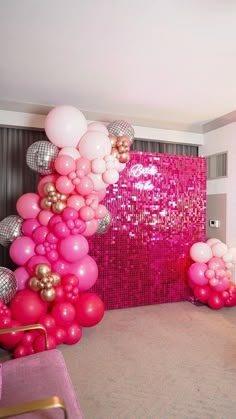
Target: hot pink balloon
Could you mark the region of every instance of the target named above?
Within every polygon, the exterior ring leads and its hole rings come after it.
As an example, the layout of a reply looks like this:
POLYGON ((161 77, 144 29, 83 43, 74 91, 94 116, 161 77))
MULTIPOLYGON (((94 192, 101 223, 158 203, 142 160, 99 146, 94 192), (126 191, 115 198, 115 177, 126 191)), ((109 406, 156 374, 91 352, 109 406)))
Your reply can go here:
POLYGON ((217 285, 214 288, 215 291, 222 292, 228 289, 229 287, 229 281, 227 277, 222 277, 224 278, 220 278, 217 285))
POLYGON ((77 108, 70 106, 58 106, 51 110, 47 116, 45 120, 45 131, 47 136, 52 143, 61 148, 66 147, 76 147, 79 142, 80 138, 86 133, 87 129, 87 122, 84 116, 77 108))
POLYGON ((188 270, 188 278, 190 278, 192 282, 196 284, 197 285, 205 285, 208 283, 208 279, 204 274, 207 268, 207 265, 204 263, 200 262, 196 262, 191 265, 190 266, 188 270))
POLYGON ((62 258, 61 258, 56 261, 57 262, 52 263, 52 271, 57 273, 62 276, 67 274, 71 272, 70 268, 71 264, 67 262, 62 258))
POLYGON ((35 218, 32 218, 25 220, 22 225, 22 231, 25 236, 31 237, 32 234, 35 229, 40 226, 40 225, 39 221, 35 218))
POLYGON ((35 255, 30 258, 25 266, 30 276, 34 276, 35 272, 35 269, 38 264, 44 263, 49 265, 50 266, 51 266, 49 260, 44 256, 39 255, 35 255))
POLYGON ((30 238, 25 236, 18 238, 12 242, 9 253, 12 260, 15 264, 20 265, 24 265, 35 253, 35 245, 34 241, 30 238))
POLYGON ((98 275, 98 269, 97 265, 95 261, 91 256, 87 255, 84 258, 77 262, 70 265, 70 273, 72 273, 76 275, 79 279, 79 288, 80 292, 83 292, 89 290, 95 283, 97 279, 98 275))
POLYGON ((73 262, 77 261, 87 255, 89 249, 88 242, 82 235, 71 235, 66 238, 59 241, 58 247, 58 251, 63 258, 68 262, 73 262))
POLYGON ((190 257, 196 262, 203 262, 203 263, 207 262, 211 259, 212 255, 212 251, 211 249, 206 243, 202 242, 197 242, 193 244, 190 249, 190 257))
POLYGON ((104 133, 96 131, 87 131, 83 136, 80 141, 78 147, 80 153, 82 157, 84 157, 90 160, 93 160, 98 158, 102 158, 111 153, 111 142, 108 136, 104 133))
POLYGON ((19 291, 25 289, 28 281, 29 279, 29 274, 25 268, 23 267, 18 267, 14 272, 14 274, 17 280, 17 290, 19 291))
POLYGON ((18 213, 22 218, 27 219, 32 218, 36 218, 41 209, 39 205, 40 203, 40 198, 38 194, 32 193, 27 193, 25 194, 24 194, 17 200, 16 207, 18 213))

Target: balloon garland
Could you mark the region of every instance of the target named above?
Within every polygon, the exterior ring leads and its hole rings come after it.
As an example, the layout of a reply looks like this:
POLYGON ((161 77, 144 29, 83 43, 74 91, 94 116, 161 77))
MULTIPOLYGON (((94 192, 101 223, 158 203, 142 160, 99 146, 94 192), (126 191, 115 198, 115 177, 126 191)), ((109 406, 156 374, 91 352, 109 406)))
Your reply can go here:
MULTIPOLYGON (((54 348, 60 344, 75 344, 81 339, 83 327, 92 327, 102 320, 104 313, 104 305, 99 296, 89 291, 98 278, 98 268, 96 262, 89 254, 89 247, 87 237, 97 234, 104 234, 113 220, 105 205, 101 203, 106 194, 108 186, 118 182, 120 173, 124 168, 129 159, 129 149, 134 138, 134 130, 126 121, 114 121, 107 126, 100 122, 93 122, 88 125, 84 116, 78 109, 71 106, 58 106, 51 110, 45 119, 45 131, 49 141, 37 141, 27 149, 26 162, 29 168, 40 174, 37 193, 27 193, 20 196, 16 203, 17 215, 11 215, 0 221, 0 245, 9 247, 9 253, 12 260, 18 266, 14 272, 0 266, 0 328, 10 328, 16 326, 40 323, 47 329, 49 348, 54 348)), ((11 332, 0 337, 0 348, 13 351, 15 358, 44 350, 44 337, 37 331, 11 332)))
POLYGON ((229 248, 226 244, 215 238, 211 238, 204 242, 197 242, 192 245, 190 249, 190 256, 193 261, 188 270, 188 285, 192 288, 195 298, 204 304, 215 310, 219 310, 223 307, 231 307, 236 305, 236 284, 231 280, 232 274, 232 269, 236 263, 236 248, 229 248))

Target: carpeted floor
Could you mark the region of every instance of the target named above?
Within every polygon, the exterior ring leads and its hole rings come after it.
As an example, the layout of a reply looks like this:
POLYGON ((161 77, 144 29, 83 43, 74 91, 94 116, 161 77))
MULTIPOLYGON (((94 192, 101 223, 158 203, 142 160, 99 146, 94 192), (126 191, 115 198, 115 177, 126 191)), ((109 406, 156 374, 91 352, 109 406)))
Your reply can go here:
POLYGON ((236 307, 214 311, 204 306, 195 306, 187 302, 181 302, 127 309, 107 311, 101 323, 90 329, 84 329, 83 337, 77 345, 69 346, 63 345, 59 347, 63 352, 71 378, 86 419, 236 419, 236 307))

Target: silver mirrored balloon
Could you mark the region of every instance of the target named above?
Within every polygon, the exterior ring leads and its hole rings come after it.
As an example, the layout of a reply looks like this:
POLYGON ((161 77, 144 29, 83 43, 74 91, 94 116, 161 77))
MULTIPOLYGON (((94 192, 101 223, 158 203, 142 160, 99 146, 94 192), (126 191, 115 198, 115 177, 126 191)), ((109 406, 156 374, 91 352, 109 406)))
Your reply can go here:
POLYGON ((12 299, 15 295, 17 291, 17 280, 13 272, 10 270, 4 267, 0 267, 0 301, 1 299, 6 306, 12 299))
POLYGON ((105 217, 101 219, 98 220, 98 228, 96 232, 97 235, 100 235, 106 233, 107 229, 108 230, 112 223, 112 216, 110 212, 108 211, 105 217))
POLYGON ((26 162, 29 168, 43 175, 47 175, 55 173, 54 164, 59 152, 59 148, 50 142, 46 141, 39 141, 34 143, 28 148, 26 156, 26 162))
POLYGON ((114 120, 116 121, 112 121, 107 127, 109 134, 111 134, 117 137, 124 136, 125 136, 129 139, 130 143, 130 146, 133 142, 135 133, 133 128, 128 122, 121 120, 114 120))
POLYGON ((22 236, 22 224, 24 220, 20 216, 16 215, 10 215, 3 219, 0 223, 0 244, 5 247, 7 247, 17 238, 21 236, 22 236))

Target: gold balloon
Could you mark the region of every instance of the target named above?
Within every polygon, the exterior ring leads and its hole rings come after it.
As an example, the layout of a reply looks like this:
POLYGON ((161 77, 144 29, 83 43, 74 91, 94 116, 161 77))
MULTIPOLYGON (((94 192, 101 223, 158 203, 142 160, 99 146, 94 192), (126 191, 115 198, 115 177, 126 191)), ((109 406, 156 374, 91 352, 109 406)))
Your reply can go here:
POLYGON ((129 153, 122 153, 119 157, 119 162, 123 163, 127 163, 128 162, 130 158, 129 153))
POLYGON ((66 204, 65 203, 61 201, 58 201, 54 204, 53 204, 52 208, 54 212, 59 213, 60 213, 66 208, 66 204))
POLYGON ((117 141, 117 137, 116 137, 113 135, 109 135, 109 138, 111 142, 112 147, 114 147, 115 146, 117 141))
POLYGON ((54 288, 49 288, 51 289, 44 289, 40 292, 40 296, 43 301, 45 301, 49 302, 54 300, 56 295, 56 292, 54 288))
POLYGON ((29 282, 29 284, 30 288, 34 291, 39 291, 41 289, 41 285, 40 282, 37 277, 32 277, 29 282))
POLYGON ((49 182, 45 184, 43 188, 44 193, 47 195, 51 192, 54 192, 55 190, 55 185, 53 183, 49 182))
POLYGON ((37 276, 37 277, 41 279, 42 278, 48 274, 51 273, 51 269, 49 265, 42 263, 43 264, 38 264, 36 267, 35 272, 37 276))
POLYGON ((46 209, 46 210, 50 208, 52 204, 48 199, 49 198, 43 198, 40 203, 42 209, 46 209))
POLYGON ((60 284, 61 280, 60 275, 59 275, 56 273, 52 273, 51 276, 53 280, 53 283, 55 286, 60 284))

